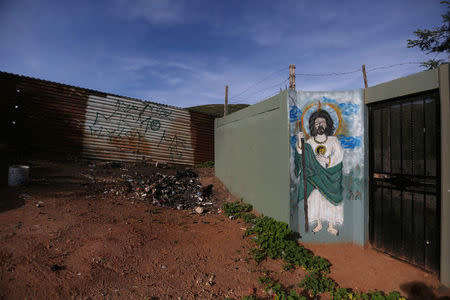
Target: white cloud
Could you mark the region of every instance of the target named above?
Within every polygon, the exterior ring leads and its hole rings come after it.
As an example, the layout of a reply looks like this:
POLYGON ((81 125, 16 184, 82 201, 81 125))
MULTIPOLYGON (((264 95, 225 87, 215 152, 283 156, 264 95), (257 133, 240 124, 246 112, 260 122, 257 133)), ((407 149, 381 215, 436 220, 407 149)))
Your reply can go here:
MULTIPOLYGON (((234 95, 243 90, 253 83, 248 80, 249 78, 258 79, 262 75, 268 75, 260 70, 252 70, 244 65, 233 65, 229 63, 221 63, 213 68, 208 63, 208 58, 202 59, 183 56, 181 62, 171 60, 158 66, 165 71, 158 70, 158 71, 153 70, 149 73, 160 78, 167 76, 166 80, 161 81, 166 83, 165 87, 144 88, 143 86, 133 91, 133 97, 155 101, 159 98, 167 99, 167 103, 161 101, 161 103, 184 107, 198 105, 221 103, 224 101, 225 84, 229 85, 230 96, 234 95), (176 78, 177 82, 168 83, 167 78, 176 78), (183 70, 188 71, 183 74, 183 70)), ((250 90, 246 93, 236 99, 232 99, 229 103, 254 103, 262 99, 264 95, 280 89, 275 87, 270 90, 266 90, 260 91, 266 87, 264 83, 250 90)), ((272 84, 279 80, 276 76, 265 83, 272 84)), ((287 73, 282 76, 286 77, 287 73)))
MULTIPOLYGON (((286 85, 282 82, 288 77, 288 63, 295 63, 299 73, 320 73, 343 72, 360 68, 363 63, 367 69, 408 61, 423 61, 429 58, 416 49, 406 49, 406 40, 419 25, 404 25, 413 23, 410 12, 399 5, 385 9, 381 3, 371 13, 360 9, 364 4, 355 1, 350 5, 314 3, 307 1, 258 1, 258 5, 244 1, 235 4, 236 8, 227 4, 215 2, 211 4, 197 0, 132 0, 112 0, 112 6, 106 17, 98 13, 90 17, 99 22, 100 34, 91 36, 90 41, 84 42, 85 35, 70 37, 81 42, 77 47, 57 48, 59 44, 73 45, 73 41, 55 40, 53 45, 41 37, 58 36, 58 31, 49 30, 59 25, 33 26, 28 20, 34 20, 23 13, 32 11, 17 8, 0 23, 8 26, 0 34, 8 48, 0 49, 0 67, 8 71, 100 90, 145 99, 158 96, 169 104, 180 106, 188 106, 223 102, 225 85, 229 84, 230 103, 255 103, 277 92, 286 85), (187 23, 192 23, 192 43, 178 43, 176 50, 172 41, 178 41, 177 28, 159 28, 178 25, 183 32, 187 23), (257 85, 252 85, 283 66, 286 70, 257 85), (111 14, 122 19, 116 24, 108 24, 111 14), (126 42, 123 35, 117 34, 117 26, 122 26, 126 42), (251 86, 250 90, 237 97, 231 98, 251 86), (405 26, 413 26, 409 32, 405 26), (198 34, 203 40, 196 39, 198 34)), ((363 87, 362 72, 345 76, 319 77, 297 77, 297 88, 304 90, 339 90, 363 87)), ((390 69, 368 72, 369 86, 420 71, 420 66, 406 65, 390 69)))

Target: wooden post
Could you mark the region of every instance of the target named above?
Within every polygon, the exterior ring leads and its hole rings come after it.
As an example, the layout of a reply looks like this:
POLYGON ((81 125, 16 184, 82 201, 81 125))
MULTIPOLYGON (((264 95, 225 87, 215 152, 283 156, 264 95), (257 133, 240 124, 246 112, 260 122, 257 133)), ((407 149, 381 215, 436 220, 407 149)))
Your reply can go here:
MULTIPOLYGON (((305 224, 305 232, 309 231, 308 209, 307 196, 307 190, 306 173, 305 152, 304 139, 299 140, 302 151, 302 173, 303 179, 304 195, 303 193, 304 200, 304 204, 305 224)), ((295 91, 296 89, 295 76, 295 68, 296 70, 295 64, 290 64, 289 67, 289 89, 295 91)), ((302 129, 302 125, 300 122, 299 126, 299 130, 301 133, 302 129)))
POLYGON ((225 98, 224 111, 224 115, 225 117, 228 113, 228 85, 226 85, 225 88, 225 98))
POLYGON ((289 88, 290 90, 294 90, 296 89, 295 76, 295 68, 296 70, 295 64, 290 64, 289 67, 289 88))
POLYGON ((363 79, 364 79, 365 88, 368 88, 367 77, 364 63, 362 66, 363 79))

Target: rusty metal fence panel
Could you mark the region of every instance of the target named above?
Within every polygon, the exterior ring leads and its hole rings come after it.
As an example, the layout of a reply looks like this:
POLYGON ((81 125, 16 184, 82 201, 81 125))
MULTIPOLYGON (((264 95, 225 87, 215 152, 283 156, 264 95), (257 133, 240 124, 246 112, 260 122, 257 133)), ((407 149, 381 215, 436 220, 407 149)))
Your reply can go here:
POLYGON ((45 157, 52 158, 58 156, 66 157, 71 155, 85 158, 134 162, 143 160, 192 165, 214 159, 214 117, 199 113, 190 112, 181 108, 124 97, 8 73, 0 72, 0 81, 1 111, 6 111, 9 126, 6 141, 9 152, 21 153, 27 157, 45 157))
POLYGON ((132 161, 151 159, 158 161, 171 161, 184 164, 194 164, 194 157, 190 134, 190 117, 189 112, 181 109, 119 97, 109 96, 103 97, 89 96, 88 103, 86 110, 83 154, 87 157, 95 158, 100 155, 113 159, 132 161))

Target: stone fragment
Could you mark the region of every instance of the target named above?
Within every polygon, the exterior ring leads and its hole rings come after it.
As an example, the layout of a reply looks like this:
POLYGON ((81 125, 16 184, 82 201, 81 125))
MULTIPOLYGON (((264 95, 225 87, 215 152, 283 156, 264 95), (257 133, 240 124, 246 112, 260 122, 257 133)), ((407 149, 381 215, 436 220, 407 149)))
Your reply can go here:
POLYGON ((195 212, 199 214, 202 214, 204 212, 204 208, 199 206, 195 208, 195 212))
POLYGON ((215 275, 213 274, 212 273, 208 280, 207 284, 212 286, 213 285, 215 284, 215 275))

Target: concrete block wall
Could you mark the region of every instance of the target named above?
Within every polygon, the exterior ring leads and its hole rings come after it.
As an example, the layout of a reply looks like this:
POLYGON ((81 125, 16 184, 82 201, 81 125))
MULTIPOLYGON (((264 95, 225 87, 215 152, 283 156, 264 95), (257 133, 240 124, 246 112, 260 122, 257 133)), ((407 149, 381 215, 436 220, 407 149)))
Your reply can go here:
POLYGON ((216 175, 228 188, 234 195, 253 205, 258 212, 289 224, 290 218, 289 195, 289 159, 289 134, 287 112, 287 92, 285 91, 271 98, 219 119, 215 123, 215 169, 216 175))

